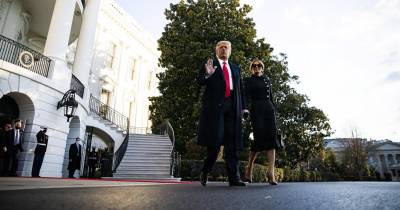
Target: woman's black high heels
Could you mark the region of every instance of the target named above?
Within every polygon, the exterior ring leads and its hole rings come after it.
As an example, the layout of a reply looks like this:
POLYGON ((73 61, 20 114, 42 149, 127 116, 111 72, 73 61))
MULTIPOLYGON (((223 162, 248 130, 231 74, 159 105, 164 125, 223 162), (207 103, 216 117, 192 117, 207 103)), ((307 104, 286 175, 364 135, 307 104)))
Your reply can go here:
POLYGON ((269 181, 267 182, 271 185, 278 185, 278 183, 274 181, 269 181))
POLYGON ((268 183, 271 185, 277 185, 279 184, 275 181, 272 181, 275 179, 273 179, 271 174, 269 172, 267 176, 268 180, 268 183))

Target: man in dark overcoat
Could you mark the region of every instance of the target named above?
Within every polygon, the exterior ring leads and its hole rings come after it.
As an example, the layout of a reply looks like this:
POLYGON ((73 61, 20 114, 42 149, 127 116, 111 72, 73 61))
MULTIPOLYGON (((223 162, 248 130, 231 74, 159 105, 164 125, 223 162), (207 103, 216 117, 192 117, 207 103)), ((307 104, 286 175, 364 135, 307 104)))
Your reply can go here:
POLYGON ((18 168, 18 155, 19 153, 24 151, 22 145, 23 136, 22 121, 18 119, 14 121, 14 128, 13 128, 5 133, 4 136, 5 146, 6 150, 5 154, 4 165, 5 170, 4 173, 10 176, 17 176, 16 172, 18 168), (11 168, 8 174, 7 171, 8 169, 11 162, 11 168))
POLYGON ((6 157, 8 149, 7 148, 8 143, 10 134, 9 132, 12 128, 12 124, 11 121, 9 121, 5 122, 5 123, 0 131, 0 175, 2 176, 6 176, 8 172, 8 165, 9 167, 8 161, 6 165, 6 157))
POLYGON ((69 150, 69 162, 68 166, 69 174, 69 178, 74 178, 75 169, 76 170, 80 170, 81 157, 82 151, 80 143, 80 138, 78 137, 77 136, 76 141, 73 145, 72 143, 69 150))
POLYGON ((216 57, 205 62, 200 69, 197 80, 200 85, 205 87, 204 93, 202 99, 202 106, 199 125, 198 140, 198 144, 207 147, 207 156, 204 161, 204 165, 200 177, 201 184, 206 187, 207 181, 207 175, 212 169, 216 161, 221 146, 224 145, 224 158, 226 163, 229 181, 229 186, 245 186, 245 183, 241 182, 238 167, 238 150, 242 149, 243 145, 242 138, 242 113, 246 112, 242 92, 242 85, 239 67, 228 60, 231 53, 231 43, 228 41, 221 41, 217 43, 215 51, 216 57))

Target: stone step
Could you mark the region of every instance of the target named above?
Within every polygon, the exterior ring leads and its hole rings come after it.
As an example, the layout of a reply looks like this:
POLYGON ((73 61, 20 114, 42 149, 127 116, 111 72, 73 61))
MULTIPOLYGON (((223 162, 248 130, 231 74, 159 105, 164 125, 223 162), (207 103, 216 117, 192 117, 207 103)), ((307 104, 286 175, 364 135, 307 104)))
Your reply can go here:
POLYGON ((160 141, 171 142, 171 140, 167 137, 168 138, 162 137, 135 137, 129 136, 129 140, 134 141, 160 141))
MULTIPOLYGON (((171 141, 168 136, 147 134, 130 134, 127 149, 123 158, 114 175, 114 177, 119 178, 125 178, 130 179, 134 178, 147 179, 158 179, 162 178, 171 179, 170 172, 170 154, 172 149, 172 145, 171 141)), ((177 180, 174 177, 173 180, 177 180)))
POLYGON ((138 138, 149 139, 147 138, 156 139, 169 139, 169 136, 157 135, 147 134, 143 135, 145 134, 130 134, 129 136, 132 138, 138 138))
POLYGON ((140 155, 134 156, 125 156, 123 157, 131 160, 133 159, 135 161, 169 161, 170 155, 168 154, 169 155, 160 156, 162 157, 158 156, 144 156, 140 155))
POLYGON ((169 149, 139 149, 135 148, 137 149, 127 149, 125 154, 130 154, 130 155, 143 153, 147 153, 152 152, 150 153, 166 154, 170 154, 171 152, 171 150, 169 149))
POLYGON ((151 138, 169 138, 168 135, 164 135, 150 134, 145 134, 133 133, 128 135, 134 137, 138 138, 136 137, 151 138))
POLYGON ((126 153, 130 154, 128 153, 141 152, 153 152, 170 153, 171 151, 171 149, 167 149, 153 148, 134 148, 132 149, 128 149, 127 148, 126 153))
POLYGON ((129 152, 136 151, 141 151, 145 150, 152 151, 169 151, 169 152, 173 149, 171 148, 164 148, 160 147, 162 148, 152 147, 130 147, 130 148, 128 147, 126 151, 131 151, 129 152))
POLYGON ((124 158, 128 158, 132 157, 137 158, 147 158, 154 157, 163 158, 170 157, 170 153, 164 152, 152 152, 134 151, 132 152, 126 152, 124 158))
POLYGON ((161 143, 157 142, 129 142, 128 145, 141 145, 156 146, 167 146, 172 147, 172 144, 169 142, 159 142, 161 143))
POLYGON ((170 157, 168 156, 165 157, 157 159, 152 159, 140 157, 129 157, 121 161, 121 165, 123 163, 131 164, 129 163, 142 162, 140 161, 149 162, 153 162, 157 163, 164 162, 168 162, 170 161, 170 157))
POLYGON ((169 163, 131 163, 129 164, 121 164, 119 165, 118 170, 121 169, 125 169, 133 167, 138 167, 149 168, 151 167, 156 168, 160 167, 158 168, 168 167, 169 169, 170 165, 169 163))
POLYGON ((153 165, 155 166, 160 165, 158 166, 166 165, 170 165, 170 164, 169 160, 168 162, 164 161, 152 162, 134 162, 130 160, 129 161, 121 162, 119 166, 119 167, 126 166, 126 167, 139 165, 153 165))
POLYGON ((145 175, 139 176, 140 175, 137 175, 133 176, 128 176, 110 177, 104 177, 108 179, 125 180, 133 180, 131 181, 138 180, 153 181, 158 182, 156 181, 163 182, 170 183, 168 182, 175 183, 179 183, 181 182, 181 178, 171 178, 171 176, 150 177, 147 176, 149 175, 145 175))
POLYGON ((151 135, 140 135, 130 134, 129 137, 133 139, 170 139, 169 136, 165 136, 151 135))
POLYGON ((128 147, 126 148, 155 148, 168 149, 172 149, 172 145, 167 145, 151 144, 139 144, 131 143, 133 144, 128 144, 128 147))
POLYGON ((118 170, 118 168, 115 174, 118 175, 124 175, 122 174, 129 175, 147 175, 169 175, 170 171, 169 169, 167 170, 156 170, 158 171, 150 170, 118 170))
POLYGON ((156 157, 152 156, 134 156, 124 157, 124 158, 121 162, 121 163, 124 162, 142 161, 144 160, 147 161, 154 161, 152 162, 161 161, 168 161, 170 160, 170 156, 168 155, 163 155, 165 156, 160 156, 156 157), (153 158, 155 159, 150 159, 153 158))
POLYGON ((142 154, 145 155, 155 155, 153 156, 160 155, 168 155, 170 154, 169 150, 162 151, 154 150, 155 151, 151 150, 152 151, 146 150, 137 150, 129 151, 127 150, 125 154, 125 156, 138 155, 142 154))
POLYGON ((173 143, 169 140, 171 139, 155 139, 147 138, 149 139, 139 138, 141 139, 135 138, 129 138, 129 142, 136 142, 140 143, 140 142, 144 143, 149 142, 153 142, 166 143, 171 143, 169 144, 173 143))
POLYGON ((116 175, 116 174, 112 177, 103 177, 106 178, 115 179, 132 180, 152 180, 169 181, 174 181, 178 182, 181 181, 181 178, 173 178, 172 176, 168 175, 154 176, 156 175, 137 175, 133 176, 131 175, 116 175))
POLYGON ((172 146, 171 142, 160 142, 150 141, 144 142, 144 141, 142 142, 130 141, 129 140, 128 145, 155 145, 168 146, 172 146))
POLYGON ((151 161, 139 161, 133 160, 135 161, 129 161, 121 162, 119 166, 120 167, 124 166, 143 165, 152 165, 156 166, 159 165, 159 166, 166 165, 170 165, 170 161, 155 161, 157 162, 151 161))
POLYGON ((144 165, 170 165, 170 161, 143 161, 131 160, 133 161, 129 161, 121 162, 119 166, 119 167, 135 165, 139 164, 144 165))
POLYGON ((169 164, 167 165, 136 165, 122 166, 120 165, 117 170, 118 171, 161 171, 170 170, 170 166, 169 164))

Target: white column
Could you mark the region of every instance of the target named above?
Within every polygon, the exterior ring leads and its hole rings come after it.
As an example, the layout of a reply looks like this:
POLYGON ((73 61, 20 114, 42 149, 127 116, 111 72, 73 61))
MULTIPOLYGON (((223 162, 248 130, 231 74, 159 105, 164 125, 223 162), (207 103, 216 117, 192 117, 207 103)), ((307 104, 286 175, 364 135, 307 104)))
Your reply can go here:
POLYGON ((384 179, 384 165, 383 165, 384 163, 381 159, 380 154, 377 154, 377 156, 379 167, 380 178, 383 179, 384 179))
POLYGON ((386 154, 384 155, 387 169, 387 171, 390 165, 390 163, 388 157, 389 154, 386 154))
POLYGON ((142 97, 143 91, 141 90, 142 84, 142 80, 143 74, 142 76, 143 71, 144 61, 143 57, 139 56, 136 64, 137 68, 136 69, 137 75, 135 83, 136 84, 136 88, 135 93, 136 91, 135 100, 135 115, 133 120, 130 121, 133 122, 134 122, 134 126, 137 127, 141 127, 140 121, 141 115, 140 111, 142 107, 141 103, 143 99, 142 97))
POLYGON ((54 8, 51 20, 49 31, 48 33, 44 51, 44 55, 45 55, 53 59, 61 61, 65 63, 67 48, 68 50, 68 45, 70 34, 73 18, 74 11, 76 2, 71 0, 57 0, 54 8))
MULTIPOLYGON (((88 82, 90 69, 91 67, 94 49, 95 37, 97 22, 98 13, 100 5, 101 0, 88 0, 84 10, 82 23, 78 40, 77 48, 74 62, 73 67, 73 73, 84 85, 87 89, 88 82)), ((85 91, 86 94, 89 91, 85 91)))
POLYGON ((117 59, 117 65, 115 69, 117 72, 117 83, 115 87, 115 99, 114 97, 115 104, 114 109, 122 113, 123 113, 124 107, 124 98, 125 89, 124 87, 126 78, 125 74, 127 70, 126 69, 127 65, 126 62, 125 49, 124 44, 123 42, 119 42, 117 49, 116 55, 115 55, 117 59))

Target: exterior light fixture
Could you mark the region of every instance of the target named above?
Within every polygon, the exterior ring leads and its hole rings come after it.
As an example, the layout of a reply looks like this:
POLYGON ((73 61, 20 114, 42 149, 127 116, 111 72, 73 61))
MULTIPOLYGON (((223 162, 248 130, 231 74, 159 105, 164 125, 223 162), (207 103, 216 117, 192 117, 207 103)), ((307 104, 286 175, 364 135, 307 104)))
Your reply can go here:
POLYGON ((57 105, 57 109, 64 107, 64 116, 68 117, 67 118, 67 122, 69 122, 69 119, 74 116, 75 116, 75 112, 78 105, 77 101, 75 99, 75 92, 77 91, 70 89, 72 90, 68 90, 64 95, 61 101, 59 101, 57 105))

